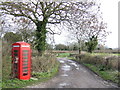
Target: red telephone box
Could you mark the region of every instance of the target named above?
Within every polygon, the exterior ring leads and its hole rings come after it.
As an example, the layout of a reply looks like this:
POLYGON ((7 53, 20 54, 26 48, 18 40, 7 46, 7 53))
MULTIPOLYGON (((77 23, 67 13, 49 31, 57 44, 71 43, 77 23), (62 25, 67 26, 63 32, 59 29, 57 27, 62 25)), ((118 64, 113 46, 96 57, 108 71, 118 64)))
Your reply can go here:
POLYGON ((16 78, 24 80, 29 80, 31 75, 31 53, 30 44, 23 42, 17 42, 13 44, 12 45, 12 74, 14 78, 16 78))

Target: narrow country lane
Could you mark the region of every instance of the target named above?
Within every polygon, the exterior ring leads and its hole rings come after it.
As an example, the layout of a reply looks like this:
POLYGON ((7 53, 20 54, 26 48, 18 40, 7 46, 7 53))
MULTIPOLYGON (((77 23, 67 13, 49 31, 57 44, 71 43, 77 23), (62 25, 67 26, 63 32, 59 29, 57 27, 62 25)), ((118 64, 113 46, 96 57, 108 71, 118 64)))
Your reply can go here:
POLYGON ((82 65, 81 65, 74 61, 70 60, 66 58, 58 58, 58 60, 61 64, 60 69, 58 75, 50 80, 43 83, 37 84, 39 85, 27 86, 27 88, 112 88, 117 87, 111 83, 109 83, 105 81, 101 78, 88 69, 82 65))

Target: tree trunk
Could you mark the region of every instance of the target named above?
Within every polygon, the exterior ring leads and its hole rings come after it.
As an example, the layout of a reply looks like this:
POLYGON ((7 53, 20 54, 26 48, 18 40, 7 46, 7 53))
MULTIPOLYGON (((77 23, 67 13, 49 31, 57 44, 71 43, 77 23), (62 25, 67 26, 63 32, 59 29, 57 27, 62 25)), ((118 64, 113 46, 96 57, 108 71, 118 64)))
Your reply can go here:
POLYGON ((38 21, 38 23, 36 23, 37 28, 36 33, 36 48, 38 51, 40 56, 41 55, 44 53, 44 52, 46 48, 46 32, 47 34, 46 28, 46 24, 47 24, 45 20, 41 21, 38 21))
POLYGON ((81 49, 79 47, 79 54, 81 54, 81 49))
POLYGON ((78 40, 79 48, 79 54, 81 54, 81 44, 80 40, 78 40))

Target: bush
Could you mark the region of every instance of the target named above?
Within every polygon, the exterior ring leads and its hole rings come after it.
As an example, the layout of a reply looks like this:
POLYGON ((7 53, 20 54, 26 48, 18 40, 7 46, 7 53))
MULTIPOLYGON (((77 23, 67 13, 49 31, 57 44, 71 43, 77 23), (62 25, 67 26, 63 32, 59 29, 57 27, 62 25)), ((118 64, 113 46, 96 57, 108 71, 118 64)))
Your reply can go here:
POLYGON ((117 68, 120 68, 120 60, 118 63, 118 58, 120 58, 120 57, 116 56, 110 56, 112 55, 107 56, 103 55, 100 55, 96 54, 98 55, 86 54, 82 54, 80 55, 76 55, 76 60, 81 63, 88 67, 93 71, 95 72, 104 79, 110 81, 111 81, 119 85, 120 87, 120 81, 119 83, 120 77, 120 72, 118 71, 119 69, 117 68))
POLYGON ((102 65, 104 69, 104 67, 107 69, 117 69, 118 71, 118 57, 116 56, 108 56, 98 55, 94 55, 94 56, 90 54, 82 54, 80 55, 76 55, 76 58, 79 62, 84 63, 92 64, 97 65, 102 65))
POLYGON ((53 69, 51 68, 54 68, 57 62, 55 56, 51 54, 46 54, 42 56, 40 56, 32 57, 32 71, 37 72, 49 72, 53 69))

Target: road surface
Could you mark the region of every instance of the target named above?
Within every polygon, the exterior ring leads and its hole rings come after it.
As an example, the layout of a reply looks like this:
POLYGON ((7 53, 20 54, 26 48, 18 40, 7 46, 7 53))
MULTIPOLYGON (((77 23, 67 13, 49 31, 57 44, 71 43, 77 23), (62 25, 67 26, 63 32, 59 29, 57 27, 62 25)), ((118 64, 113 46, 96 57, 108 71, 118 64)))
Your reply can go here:
POLYGON ((61 63, 58 75, 55 76, 55 77, 48 81, 41 83, 37 85, 29 86, 26 87, 29 88, 115 88, 113 87, 117 88, 116 87, 114 84, 110 83, 109 83, 106 81, 105 81, 90 70, 82 65, 77 63, 77 62, 70 60, 66 58, 58 58, 58 61, 61 63))

